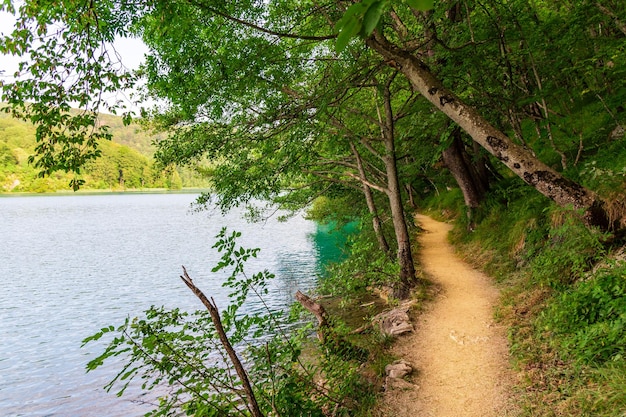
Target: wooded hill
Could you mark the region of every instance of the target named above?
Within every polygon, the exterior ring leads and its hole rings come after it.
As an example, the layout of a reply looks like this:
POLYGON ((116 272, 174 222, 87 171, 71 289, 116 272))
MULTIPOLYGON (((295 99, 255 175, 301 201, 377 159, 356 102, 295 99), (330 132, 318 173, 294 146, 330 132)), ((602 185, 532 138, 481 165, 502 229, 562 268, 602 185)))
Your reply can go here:
MULTIPOLYGON (((157 167, 153 160, 155 135, 148 133, 139 124, 124 125, 121 117, 101 113, 100 122, 109 126, 113 140, 100 142, 102 157, 87 164, 83 170, 84 190, 117 190, 158 188, 171 189, 179 189, 183 187, 206 187, 209 182, 201 179, 193 169, 169 167, 163 168, 157 167)), ((29 157, 35 153, 35 125, 16 119, 0 111, 0 192, 34 192, 39 193, 71 190, 70 186, 71 174, 58 171, 49 176, 41 177, 38 169, 28 162, 29 157)))

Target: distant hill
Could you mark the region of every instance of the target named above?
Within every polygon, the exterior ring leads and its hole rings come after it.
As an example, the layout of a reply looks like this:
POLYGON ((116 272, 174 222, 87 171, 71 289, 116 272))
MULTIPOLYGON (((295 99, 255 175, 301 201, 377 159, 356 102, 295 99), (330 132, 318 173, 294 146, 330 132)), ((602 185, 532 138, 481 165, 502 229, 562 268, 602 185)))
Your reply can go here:
MULTIPOLYGON (((138 124, 124 125, 121 117, 103 114, 101 118, 103 123, 108 125, 113 136, 113 141, 100 143, 103 157, 89 163, 85 168, 83 179, 85 180, 84 189, 122 190, 131 189, 158 188, 178 189, 184 187, 205 187, 209 184, 191 170, 172 167, 164 170, 156 169, 152 160, 155 149, 153 143, 156 137, 143 129, 138 124)), ((13 118, 5 113, 0 113, 0 193, 13 192, 52 192, 69 189, 70 174, 59 172, 54 173, 49 177, 41 178, 35 168, 28 163, 28 157, 34 153, 35 143, 35 128, 32 124, 13 118)))
POLYGON ((152 157, 155 150, 154 141, 159 139, 161 137, 153 135, 142 128, 139 124, 135 123, 128 126, 124 125, 121 117, 107 114, 101 114, 100 119, 102 123, 108 125, 113 136, 113 141, 122 145, 125 145, 137 151, 145 156, 152 157))

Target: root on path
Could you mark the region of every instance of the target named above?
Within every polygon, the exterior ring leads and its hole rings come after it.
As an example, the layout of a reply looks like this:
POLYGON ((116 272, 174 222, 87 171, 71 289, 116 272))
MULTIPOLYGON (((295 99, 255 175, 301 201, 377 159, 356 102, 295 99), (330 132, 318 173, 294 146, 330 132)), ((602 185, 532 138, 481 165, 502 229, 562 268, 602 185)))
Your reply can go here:
POLYGON ((413 384, 387 390, 384 395, 382 415, 388 417, 500 417, 517 415, 510 399, 513 374, 509 366, 507 341, 504 329, 493 321, 493 310, 500 293, 492 284, 489 277, 473 269, 457 257, 447 239, 450 226, 419 214, 417 219, 425 231, 420 237, 421 245, 420 261, 425 272, 440 290, 435 299, 420 316, 411 335, 402 337, 396 342, 393 353, 411 363, 416 370, 411 380, 413 384))

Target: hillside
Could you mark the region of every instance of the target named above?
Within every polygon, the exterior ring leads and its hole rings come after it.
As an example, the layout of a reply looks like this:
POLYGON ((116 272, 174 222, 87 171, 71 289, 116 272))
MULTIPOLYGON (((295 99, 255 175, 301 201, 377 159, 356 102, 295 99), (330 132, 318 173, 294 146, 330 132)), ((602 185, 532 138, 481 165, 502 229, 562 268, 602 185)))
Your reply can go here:
POLYGON ((108 126, 114 138, 114 142, 128 147, 137 151, 142 155, 150 157, 154 154, 155 149, 154 144, 155 139, 159 139, 161 136, 152 134, 144 129, 140 124, 134 123, 128 126, 125 126, 121 117, 108 114, 100 114, 101 123, 108 126))
MULTIPOLYGON (((141 128, 138 124, 124 125, 120 116, 101 115, 102 122, 108 125, 113 136, 113 141, 101 143, 102 157, 88 164, 83 174, 84 184, 83 189, 116 190, 151 188, 162 188, 175 189, 185 187, 195 187, 208 185, 189 168, 183 169, 170 167, 163 169, 156 168, 152 159, 154 151, 153 143, 156 137, 141 128)), ((71 175, 63 172, 56 172, 49 177, 41 178, 37 169, 28 163, 29 156, 33 154, 35 145, 35 127, 27 122, 15 119, 4 113, 0 113, 0 192, 51 192, 69 190, 71 175)))

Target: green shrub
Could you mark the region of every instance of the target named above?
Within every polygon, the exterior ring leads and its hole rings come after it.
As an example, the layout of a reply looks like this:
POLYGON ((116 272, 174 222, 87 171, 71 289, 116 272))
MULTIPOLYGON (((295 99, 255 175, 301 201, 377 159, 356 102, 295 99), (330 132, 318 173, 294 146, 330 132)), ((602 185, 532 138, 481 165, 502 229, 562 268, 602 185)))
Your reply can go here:
MULTIPOLYGON (((466 210, 462 192, 460 188, 456 187, 449 189, 443 189, 429 197, 424 203, 424 208, 430 212, 435 218, 444 218, 449 217, 458 213, 465 213, 466 210)), ((459 216, 462 218, 465 216, 459 216)))
POLYGON ((267 293, 266 285, 273 276, 268 270, 249 276, 243 268, 247 260, 257 256, 259 250, 240 247, 235 243, 240 233, 227 234, 223 228, 214 247, 223 255, 212 272, 223 270, 232 271, 224 284, 232 291, 229 295, 231 304, 221 312, 221 324, 206 310, 191 313, 152 306, 141 318, 128 319, 119 327, 109 326, 84 340, 83 345, 108 337, 109 342, 103 353, 88 363, 88 370, 96 369, 113 358, 120 356, 123 362, 120 370, 106 388, 118 387, 118 396, 123 394, 131 380, 142 380, 142 390, 148 391, 166 386, 170 388, 167 395, 160 397, 155 409, 146 415, 182 415, 215 416, 248 415, 245 403, 254 397, 263 415, 324 417, 324 410, 332 409, 337 416, 364 415, 374 398, 372 389, 358 372, 360 365, 358 361, 334 354, 322 355, 317 364, 308 364, 301 357, 303 347, 310 334, 310 326, 294 327, 282 312, 270 310, 266 305, 266 312, 246 314, 240 310, 249 296, 263 297, 267 293), (230 357, 228 344, 235 346, 239 357, 245 357, 244 365, 254 395, 243 395, 243 378, 234 376, 235 361, 230 357), (320 378, 326 379, 322 386, 317 382, 320 378))
POLYGON ((591 278, 577 284, 559 296, 543 314, 540 320, 540 325, 551 332, 554 338, 554 342, 561 351, 575 360, 585 363, 600 364, 609 361, 624 361, 626 357, 626 263, 610 268, 606 268, 599 271, 591 278))
MULTIPOLYGON (((357 296, 365 291, 368 286, 391 285, 397 281, 399 276, 399 267, 397 261, 381 251, 372 229, 366 227, 351 235, 348 242, 349 250, 348 257, 340 263, 329 266, 327 276, 320 281, 320 291, 338 296, 350 297, 357 296)), ((386 236, 394 236, 389 232, 386 236)), ((388 239, 390 244, 395 243, 388 239)))
POLYGON ((624 184, 626 184, 626 168, 623 162, 626 158, 626 144, 624 140, 615 140, 598 149, 597 154, 590 158, 590 160, 584 164, 580 173, 584 185, 589 187, 603 194, 610 195, 618 190, 624 190, 624 184))
POLYGON ((555 288, 561 288, 572 283, 581 278, 594 262, 600 259, 604 253, 601 234, 597 230, 586 228, 578 218, 565 212, 565 220, 563 224, 553 228, 550 232, 545 246, 531 262, 531 270, 533 278, 537 283, 555 288))

